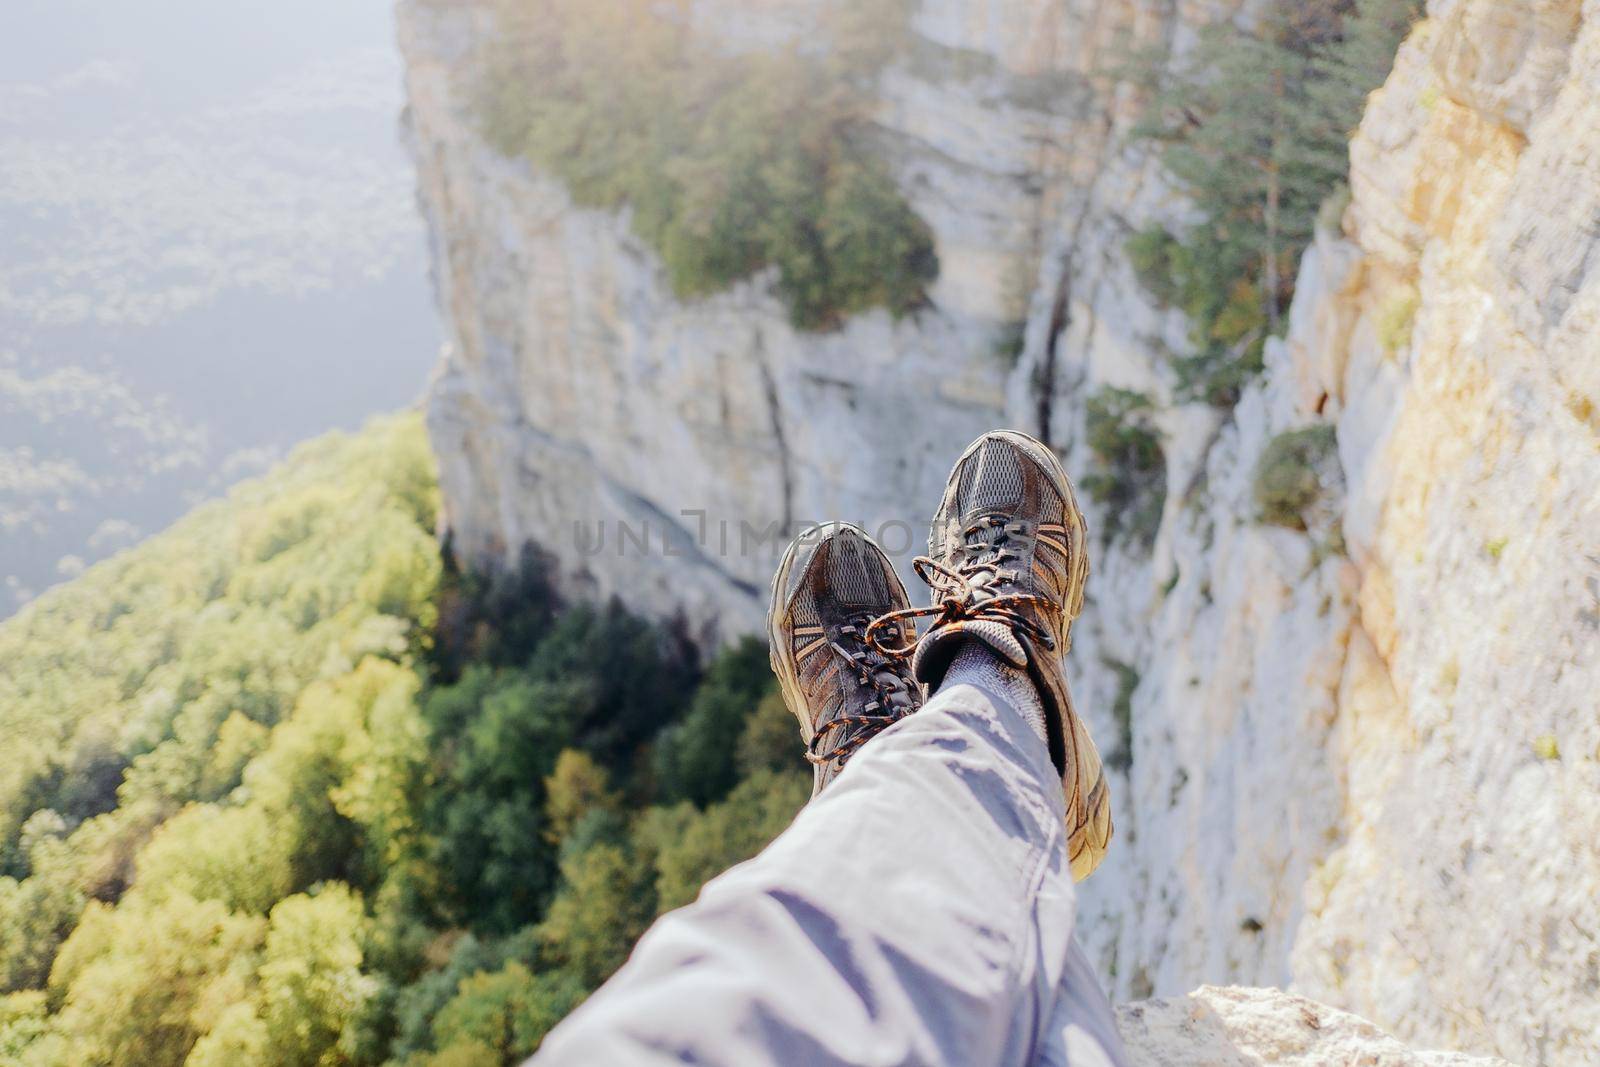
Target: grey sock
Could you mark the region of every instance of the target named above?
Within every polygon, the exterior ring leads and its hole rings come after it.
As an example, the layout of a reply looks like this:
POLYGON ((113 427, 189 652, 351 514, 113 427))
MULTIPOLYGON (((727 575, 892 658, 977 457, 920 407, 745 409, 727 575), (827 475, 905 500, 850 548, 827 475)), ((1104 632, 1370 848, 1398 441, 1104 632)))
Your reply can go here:
POLYGON ((1048 744, 1043 705, 1035 685, 1026 672, 1009 666, 979 640, 967 639, 949 667, 941 686, 963 683, 975 685, 1008 701, 1018 711, 1041 740, 1048 744))

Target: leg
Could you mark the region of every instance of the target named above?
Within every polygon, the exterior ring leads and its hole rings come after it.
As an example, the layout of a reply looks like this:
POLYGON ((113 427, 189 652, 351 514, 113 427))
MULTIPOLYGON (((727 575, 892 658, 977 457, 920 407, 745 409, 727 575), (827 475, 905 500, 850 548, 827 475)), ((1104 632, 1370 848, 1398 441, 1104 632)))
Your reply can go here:
POLYGON ((1051 1018, 1046 1025, 1044 1041, 1032 1067, 1127 1067, 1127 1054, 1117 1029, 1113 1009, 1077 940, 1073 939, 1066 969, 1059 986, 1051 1018))
POLYGON ((1070 963, 1073 892, 1067 856, 1060 779, 1044 746, 1012 705, 969 685, 949 684, 919 712, 878 736, 763 854, 709 883, 696 903, 662 919, 642 938, 630 962, 550 1037, 534 1061, 539 1067, 687 1063, 753 1067, 770 1064, 839 1065, 1025 1065, 1048 1040, 1060 982, 1070 963))
POLYGON ((540 1066, 667 1063, 1017 1066, 1074 1059, 1120 1065, 1125 1062, 1106 1001, 1073 943, 1074 877, 1087 877, 1104 854, 1111 835, 1108 794, 1098 755, 1071 702, 1061 664, 1087 576, 1083 522, 1060 464, 1045 445, 1002 431, 979 439, 956 464, 919 571, 936 586, 933 608, 911 609, 888 561, 859 531, 844 527, 792 546, 777 574, 769 626, 774 667, 818 770, 814 803, 761 856, 711 882, 694 905, 658 922, 615 978, 551 1035, 536 1061, 540 1066), (912 655, 908 620, 937 615, 912 655), (912 718, 918 681, 939 693, 912 718))

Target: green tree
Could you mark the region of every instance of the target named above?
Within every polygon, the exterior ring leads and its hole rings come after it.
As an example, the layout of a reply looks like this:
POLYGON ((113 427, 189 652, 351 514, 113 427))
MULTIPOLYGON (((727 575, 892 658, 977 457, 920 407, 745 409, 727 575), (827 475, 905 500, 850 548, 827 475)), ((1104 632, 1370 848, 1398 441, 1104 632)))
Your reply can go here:
POLYGON ((1307 529, 1306 514, 1324 492, 1324 478, 1328 476, 1330 466, 1337 467, 1337 443, 1335 429, 1330 423, 1280 433, 1271 439, 1261 453, 1254 473, 1252 494, 1261 522, 1302 531, 1307 529))
MULTIPOLYGON (((427 818, 433 833, 433 860, 440 869, 450 872, 448 912, 482 930, 504 935, 537 917, 555 881, 556 856, 543 831, 543 781, 552 773, 559 753, 574 743, 579 724, 592 715, 597 695, 583 680, 536 682, 517 672, 493 674, 471 670, 455 688, 467 687, 477 695, 476 714, 453 735, 440 728, 436 776, 443 786, 427 797, 427 818)), ((427 700, 429 712, 449 716, 457 710, 459 691, 427 700)))
MULTIPOLYGON (((585 997, 583 986, 573 977, 561 972, 536 975, 514 960, 496 972, 481 972, 462 981, 454 998, 439 1012, 434 1024, 435 1043, 446 1059, 453 1050, 470 1048, 482 1051, 478 1063, 498 1063, 510 1067, 536 1051, 544 1036, 585 997)), ((436 1056, 431 1063, 442 1062, 436 1056)))
POLYGON ((1173 67, 1158 53, 1139 60, 1152 102, 1137 132, 1161 142, 1165 165, 1193 200, 1202 220, 1177 236, 1157 229, 1136 234, 1128 249, 1131 262, 1155 295, 1182 308, 1192 320, 1194 353, 1178 363, 1181 382, 1189 396, 1228 406, 1258 367, 1265 338, 1280 332, 1293 289, 1297 258, 1311 239, 1321 205, 1339 188, 1348 171, 1348 142, 1369 93, 1388 73, 1398 44, 1421 9, 1415 0, 1298 0, 1269 8, 1248 33, 1229 20, 1203 29, 1196 47, 1173 67))
POLYGON ((583 751, 611 775, 626 778, 647 741, 679 712, 694 691, 694 655, 678 636, 633 616, 614 603, 601 608, 575 607, 559 616, 520 668, 468 668, 454 685, 438 686, 423 699, 424 713, 431 727, 435 777, 441 784, 425 802, 427 824, 433 835, 433 863, 450 874, 445 913, 486 933, 504 935, 538 918, 557 880, 557 855, 546 831, 545 786, 563 749, 583 751))
POLYGON ((259 1013, 270 1053, 266 1063, 294 1067, 346 1062, 338 1043, 342 1032, 376 990, 375 980, 361 972, 367 922, 360 897, 341 884, 324 885, 315 894, 290 896, 273 907, 266 935, 264 959, 259 968, 259 1013))
POLYGON ((452 569, 430 534, 437 494, 419 422, 411 417, 307 444, 283 467, 0 624, 0 726, 20 739, 15 762, 0 762, 0 977, 14 993, 0 993, 0 1055, 33 1064, 332 1064, 508 1062, 532 1049, 563 1014, 620 963, 659 907, 689 900, 702 882, 775 836, 809 793, 792 720, 772 691, 763 648, 752 642, 720 656, 703 676, 681 633, 634 618, 619 606, 561 608, 543 577, 486 582, 452 569), (667 794, 710 804, 654 807, 667 794))
MULTIPOLYGON (((381 800, 373 799, 362 784, 391 772, 370 760, 358 769, 353 760, 372 754, 371 717, 396 706, 407 709, 418 682, 406 668, 383 660, 366 659, 353 672, 307 686, 292 714, 273 731, 267 750, 247 767, 243 779, 252 805, 265 811, 288 843, 291 889, 300 890, 327 879, 370 885, 375 873, 364 825, 341 808, 341 799, 350 813, 382 821, 381 800)), ((390 734, 381 744, 415 747, 414 727, 400 727, 391 716, 379 723, 390 734)))
POLYGON ((197 798, 205 800, 218 800, 240 784, 244 767, 265 747, 269 731, 267 727, 234 709, 217 730, 215 740, 196 786, 197 798))
POLYGON ((1156 539, 1166 498, 1166 463, 1159 432, 1153 421, 1154 405, 1146 395, 1133 391, 1108 387, 1091 394, 1086 405, 1086 439, 1094 459, 1093 469, 1083 480, 1084 489, 1095 500, 1105 506, 1107 537, 1126 535, 1147 547, 1156 539))
POLYGON ((805 749, 795 716, 789 711, 781 693, 775 687, 756 703, 755 708, 744 723, 735 752, 735 760, 741 778, 749 778, 761 770, 784 771, 804 770, 808 766, 804 760, 805 749))
POLYGON ((0 995, 0 1063, 11 1067, 22 1064, 48 1062, 47 1057, 35 1055, 42 1051, 39 1046, 52 1038, 45 996, 42 992, 35 990, 0 995))
POLYGON ((747 637, 715 660, 682 719, 664 730, 655 748, 655 767, 660 788, 667 799, 687 799, 702 805, 725 796, 738 780, 737 743, 746 722, 763 697, 775 688, 764 642, 747 637))
POLYGON ((402 1061, 434 1051, 433 1022, 442 1008, 451 1001, 463 981, 471 975, 498 969, 506 962, 507 949, 503 942, 481 940, 471 933, 441 935, 434 947, 434 965, 397 992, 394 1008, 395 1031, 390 1051, 394 1059, 402 1061))
POLYGON ((544 949, 542 956, 571 974, 586 990, 599 986, 626 958, 634 943, 654 915, 649 871, 616 845, 602 842, 565 859, 562 864, 563 883, 538 930, 544 949))
POLYGON ((71 1048, 70 1062, 82 1065, 142 1064, 157 1067, 182 1064, 198 1038, 213 1027, 230 1006, 248 998, 267 921, 261 918, 234 914, 218 901, 201 901, 176 893, 149 907, 110 908, 93 902, 58 956, 50 978, 51 999, 60 1005, 55 1024, 71 1048))
POLYGON ((577 605, 562 613, 537 645, 524 670, 533 681, 582 684, 590 695, 586 711, 573 720, 575 744, 616 775, 629 770, 641 746, 657 734, 665 723, 677 718, 694 693, 698 677, 698 653, 676 629, 660 627, 629 612, 615 599, 603 606, 577 605))
POLYGON ((1355 0, 1343 19, 1336 39, 1319 47, 1312 59, 1312 74, 1304 107, 1296 116, 1297 135, 1294 148, 1305 156, 1305 164, 1324 175, 1333 175, 1342 180, 1348 169, 1348 144, 1361 120, 1370 93, 1383 84, 1392 68, 1399 45, 1424 12, 1424 0, 1355 0))
POLYGON ((209 804, 190 806, 161 826, 137 857, 135 883, 141 896, 160 899, 176 895, 194 899, 219 901, 232 911, 264 915, 294 888, 293 854, 296 843, 292 827, 277 814, 258 804, 228 809, 209 804))
POLYGON ((680 297, 704 296, 771 266, 798 328, 831 329, 853 312, 882 305, 898 316, 916 308, 938 269, 931 232, 908 204, 871 146, 864 85, 874 79, 906 36, 910 10, 902 0, 826 4, 823 21, 830 46, 730 53, 697 40, 682 10, 644 0, 515 0, 498 5, 500 47, 490 66, 483 95, 486 133, 507 154, 525 154, 564 181, 579 204, 607 208, 631 205, 634 230, 660 254, 669 281, 680 297))
MULTIPOLYGON (((7 739, 7 758, 0 762, 0 874, 23 873, 17 831, 31 812, 48 807, 86 828, 114 808, 130 813, 115 821, 124 858, 137 848, 127 841, 193 800, 219 800, 240 768, 241 721, 269 727, 285 715, 307 683, 371 652, 398 660, 427 644, 433 623, 429 583, 439 564, 432 531, 437 495, 432 461, 418 415, 375 421, 360 437, 336 434, 303 446, 269 477, 234 488, 227 499, 204 505, 159 536, 37 599, 0 629, 0 731, 7 739), (217 751, 224 725, 232 720, 227 745, 217 751), (213 766, 213 752, 233 765, 213 766)), ((126 874, 106 850, 102 888, 112 894, 126 874)))
POLYGON ((705 882, 727 868, 756 854, 787 827, 811 793, 810 776, 798 773, 759 772, 739 784, 724 801, 699 812, 687 804, 650 810, 637 832, 642 853, 654 857, 656 910, 661 913, 691 902, 705 882))
POLYGON ((256 1001, 252 999, 233 1003, 223 1010, 213 1028, 198 1040, 184 1062, 185 1067, 231 1067, 242 1064, 268 1064, 273 1058, 267 1026, 259 1015, 256 1001))
POLYGON ((562 752, 551 775, 546 778, 545 835, 549 844, 558 845, 570 834, 578 823, 593 812, 620 812, 622 798, 611 789, 609 775, 591 756, 580 751, 568 749, 562 752))
POLYGON ((22 843, 31 875, 21 880, 0 875, 0 994, 43 986, 56 951, 73 926, 86 900, 77 886, 75 864, 64 838, 65 822, 58 814, 47 809, 31 816, 23 826, 22 843))
POLYGON ((268 920, 264 947, 251 996, 229 1004, 195 1046, 187 1061, 188 1067, 219 1067, 242 1063, 273 1067, 331 1067, 352 1062, 340 1040, 377 988, 376 979, 362 973, 362 947, 367 925, 360 897, 337 883, 320 887, 313 895, 297 894, 276 903, 268 920))

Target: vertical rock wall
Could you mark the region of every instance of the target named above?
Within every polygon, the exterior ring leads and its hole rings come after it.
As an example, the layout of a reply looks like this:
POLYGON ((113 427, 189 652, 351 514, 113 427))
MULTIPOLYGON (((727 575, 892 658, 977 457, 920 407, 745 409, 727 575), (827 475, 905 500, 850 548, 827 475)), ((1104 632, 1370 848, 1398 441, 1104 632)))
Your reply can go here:
MULTIPOLYGON (((1131 699, 1132 764, 1117 803, 1121 846, 1086 889, 1086 932, 1122 996, 1178 992, 1201 979, 1288 984, 1426 1043, 1499 1053, 1524 1063, 1600 1062, 1600 391, 1600 4, 1460 0, 1432 4, 1369 109, 1352 149, 1353 206, 1303 261, 1288 339, 1269 348, 1267 373, 1227 420, 1188 407, 1165 410, 1169 497, 1155 551, 1103 548, 1074 668, 1099 736, 1111 734, 1122 663, 1139 674, 1131 699), (1254 468, 1275 433, 1319 423, 1335 428, 1341 472, 1328 492, 1348 549, 1327 554, 1323 537, 1259 525, 1250 490, 1254 468)), ((1075 242, 1045 271, 1025 364, 1045 365, 1044 320, 1067 323, 1054 342, 1053 437, 1083 471, 1081 395, 1103 383, 1168 395, 1160 365, 1139 358, 1172 343, 1173 323, 1141 305, 1130 272, 1104 244, 1075 242)))
MULTIPOLYGON (((923 538, 928 514, 960 443, 1004 419, 1005 383, 1017 359, 1008 342, 1026 317, 1042 249, 1065 202, 1106 149, 1105 107, 1089 83, 1095 48, 1129 20, 1160 17, 1142 6, 1042 0, 926 3, 914 17, 909 58, 882 75, 874 130, 906 196, 934 233, 941 269, 925 310, 896 322, 884 311, 858 316, 836 333, 797 333, 765 276, 692 304, 675 300, 653 255, 632 235, 627 216, 576 209, 561 186, 484 144, 475 110, 476 82, 493 28, 491 3, 435 4, 404 0, 398 10, 422 203, 434 236, 436 280, 453 335, 428 402, 454 547, 477 566, 514 567, 526 542, 554 550, 572 587, 592 595, 622 594, 640 610, 683 611, 700 635, 713 639, 756 626, 780 538, 759 536, 771 527, 840 516, 861 522, 907 549, 923 538), (608 536, 597 552, 585 552, 573 524, 588 530, 592 549, 605 522, 608 536), (617 524, 626 525, 636 540, 620 542, 617 524)), ((702 0, 691 8, 696 31, 729 48, 758 47, 804 31, 820 0, 756 6, 702 0)))

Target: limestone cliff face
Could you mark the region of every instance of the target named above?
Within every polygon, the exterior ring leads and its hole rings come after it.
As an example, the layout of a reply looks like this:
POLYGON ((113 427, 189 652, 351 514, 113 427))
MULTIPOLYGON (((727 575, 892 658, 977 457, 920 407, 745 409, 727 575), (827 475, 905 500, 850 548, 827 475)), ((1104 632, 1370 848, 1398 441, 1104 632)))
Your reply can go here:
MULTIPOLYGON (((1461 0, 1431 5, 1369 109, 1352 149, 1353 201, 1339 234, 1324 234, 1303 262, 1289 337, 1268 350, 1268 372, 1227 421, 1191 408, 1165 412, 1170 494, 1155 553, 1104 550, 1076 652, 1082 704, 1108 708, 1119 680, 1105 661, 1133 665, 1131 768, 1116 810, 1121 844, 1085 890, 1086 928, 1122 995, 1176 991, 1199 979, 1286 983, 1415 1039, 1537 1063, 1600 1062, 1600 420, 1600 4, 1461 0), (1331 493, 1347 554, 1324 552, 1325 538, 1257 525, 1249 489, 1256 462, 1275 433, 1321 422, 1335 427, 1341 471, 1331 493)), ((1055 340, 1057 440, 1082 469, 1074 391, 1101 381, 1163 390, 1153 357, 1172 327, 1160 316, 1127 312, 1127 269, 1091 246, 1062 254, 1067 331, 1055 340)))
MULTIPOLYGON (((884 72, 877 123, 902 188, 935 233, 942 270, 928 309, 899 322, 869 313, 835 334, 797 334, 764 278, 692 305, 676 301, 624 217, 574 209, 561 187, 484 145, 471 112, 473 62, 492 27, 482 7, 404 2, 400 9, 414 143, 451 338, 428 408, 455 546, 479 566, 510 566, 530 540, 556 552, 574 589, 685 615, 710 640, 757 626, 777 544, 761 538, 769 524, 844 516, 903 543, 919 541, 951 459, 979 430, 1004 422, 1047 436, 1076 475, 1088 471, 1083 397, 1102 384, 1137 388, 1163 401, 1168 502, 1153 550, 1101 539, 1072 659, 1074 688, 1104 751, 1122 751, 1114 786, 1118 838, 1102 870, 1083 887, 1081 932, 1119 999, 1177 995, 1203 981, 1291 986, 1419 1042, 1550 1064, 1600 1063, 1600 262, 1600 4, 1592 0, 1434 0, 1369 109, 1352 149, 1352 206, 1304 259, 1288 337, 1269 346, 1267 372, 1231 413, 1176 403, 1165 353, 1185 349, 1188 324, 1142 292, 1121 251, 1132 229, 1185 214, 1147 149, 1127 142, 1128 96, 1101 75, 1117 35, 1183 48, 1197 26, 1251 5, 1163 0, 923 0, 914 19, 921 58, 884 72), (1251 489, 1257 463, 1277 433, 1312 425, 1333 427, 1338 459, 1310 534, 1259 525, 1251 489), (1023 323, 1020 360, 997 354, 1023 323)), ((699 2, 695 25, 737 48, 803 28, 807 0, 745 5, 699 2)))
POLYGON ((1437 4, 1371 107, 1352 152, 1356 201, 1347 223, 1361 257, 1316 299, 1347 327, 1345 345, 1305 343, 1297 357, 1338 401, 1341 449, 1354 476, 1345 518, 1358 573, 1356 624, 1340 687, 1336 750, 1344 765, 1343 842, 1314 876, 1292 961, 1297 980, 1310 991, 1464 1047, 1498 1048, 1530 1062, 1600 1062, 1600 415, 1600 5, 1590 2, 1479 3, 1437 4), (1410 337, 1388 352, 1373 327, 1412 291, 1419 295, 1410 337))
MULTIPOLYGON (((763 536, 769 528, 845 516, 901 549, 923 540, 927 517, 960 442, 1006 419, 1006 383, 1017 361, 1012 340, 1027 317, 1042 254, 1067 219, 1090 211, 1088 194, 1109 157, 1116 96, 1097 89, 1092 76, 1118 33, 1149 39, 1175 18, 1168 0, 1104 4, 1087 0, 928 0, 914 17, 915 56, 883 73, 875 125, 901 187, 934 233, 941 269, 926 309, 897 323, 885 312, 861 315, 835 334, 797 333, 765 277, 692 304, 674 299, 655 258, 631 233, 627 217, 574 208, 563 187, 483 144, 473 103, 483 49, 494 30, 488 3, 433 4, 403 0, 399 21, 422 203, 434 236, 436 281, 453 335, 428 402, 454 547, 477 565, 514 566, 530 540, 556 552, 573 587, 600 596, 623 592, 640 608, 684 612, 699 634, 723 637, 758 625, 768 579, 785 537, 763 536)), ((758 5, 702 0, 692 7, 695 30, 729 48, 749 47, 803 32, 820 0, 758 5)), ((1233 4, 1186 4, 1196 21, 1215 17, 1233 4)))

